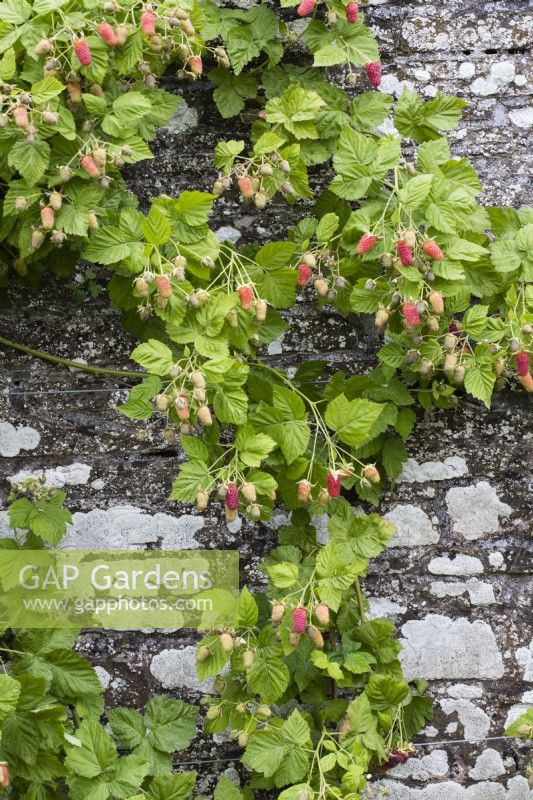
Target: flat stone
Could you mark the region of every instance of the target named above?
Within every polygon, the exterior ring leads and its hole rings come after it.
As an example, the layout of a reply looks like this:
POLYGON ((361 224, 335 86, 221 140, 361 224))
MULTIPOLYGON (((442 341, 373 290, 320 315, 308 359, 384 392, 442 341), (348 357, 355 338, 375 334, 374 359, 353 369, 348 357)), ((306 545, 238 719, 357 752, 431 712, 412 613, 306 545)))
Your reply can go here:
POLYGON ((428 515, 419 507, 412 504, 407 504, 403 505, 397 505, 383 516, 396 526, 396 533, 390 544, 393 547, 414 547, 434 544, 439 541, 439 533, 434 528, 428 515))
POLYGON ((33 450, 37 448, 40 442, 40 433, 35 429, 29 426, 19 426, 15 428, 12 424, 6 421, 0 420, 0 456, 10 458, 18 456, 21 450, 33 450))
POLYGON ((165 126, 161 130, 173 135, 181 134, 198 126, 198 113, 196 109, 191 107, 181 98, 178 106, 173 116, 165 126))
POLYGON ((516 654, 516 658, 521 667, 525 670, 523 676, 525 681, 533 682, 533 638, 529 646, 530 647, 522 647, 517 650, 516 654))
POLYGON ((511 514, 513 510, 510 506, 500 500, 494 488, 487 481, 481 481, 476 484, 464 487, 455 487, 448 490, 446 497, 447 508, 453 524, 453 530, 463 535, 466 540, 475 540, 489 533, 496 533, 500 526, 499 517, 505 517, 511 514))
POLYGON ((483 573, 483 563, 476 557, 470 556, 463 554, 458 554, 452 559, 447 556, 441 556, 431 559, 428 566, 428 571, 433 574, 442 575, 474 575, 483 573))
POLYGON ((149 514, 143 509, 128 505, 114 506, 108 510, 98 509, 88 512, 76 512, 65 536, 58 547, 62 549, 82 550, 87 549, 106 549, 127 550, 144 549, 143 545, 160 542, 163 550, 198 549, 201 545, 195 538, 195 534, 206 524, 203 517, 188 515, 174 516, 164 513, 149 514))
POLYGON ((405 613, 407 609, 407 607, 400 604, 387 598, 377 597, 368 597, 369 609, 367 615, 369 619, 373 619, 385 617, 393 617, 405 613))
POLYGON ((446 751, 437 749, 419 758, 414 756, 405 763, 387 771, 392 777, 404 779, 408 778, 418 781, 426 781, 432 778, 439 777, 443 777, 448 774, 449 770, 448 756, 446 751))
POLYGON ((498 777, 505 774, 506 770, 500 754, 495 750, 491 748, 487 748, 477 757, 475 765, 468 773, 473 780, 482 781, 498 777))
POLYGON ((44 479, 44 486, 51 488, 61 488, 67 485, 86 485, 90 477, 92 466, 76 462, 72 464, 43 470, 22 470, 7 478, 12 485, 29 478, 36 477, 40 477, 44 479))
POLYGON ((479 620, 471 622, 465 618, 454 619, 438 614, 428 614, 424 619, 407 621, 402 627, 404 649, 399 655, 408 678, 420 677, 430 679, 501 678, 504 673, 504 664, 493 631, 487 623, 479 620))
POLYGON ((213 679, 201 681, 196 677, 196 649, 193 645, 178 649, 165 649, 153 657, 150 666, 150 672, 161 684, 164 689, 184 688, 205 693, 211 692, 213 688, 213 679))
POLYGON ((429 461, 419 464, 413 457, 407 460, 397 481, 407 483, 447 480, 461 477, 469 473, 468 467, 464 458, 456 456, 452 456, 440 461, 429 461))
POLYGON ((521 128, 528 128, 533 126, 533 106, 523 108, 514 110, 509 112, 509 118, 514 125, 521 128))
POLYGON ((435 596, 441 598, 448 596, 456 597, 468 592, 470 602, 474 605, 489 605, 496 602, 492 586, 488 583, 478 581, 475 577, 466 582, 446 582, 442 581, 432 582, 430 588, 431 593, 435 596))
POLYGON ((476 741, 487 736, 490 730, 490 718, 483 710, 468 699, 446 699, 439 701, 443 713, 449 716, 456 713, 459 722, 463 728, 463 735, 466 740, 476 741))

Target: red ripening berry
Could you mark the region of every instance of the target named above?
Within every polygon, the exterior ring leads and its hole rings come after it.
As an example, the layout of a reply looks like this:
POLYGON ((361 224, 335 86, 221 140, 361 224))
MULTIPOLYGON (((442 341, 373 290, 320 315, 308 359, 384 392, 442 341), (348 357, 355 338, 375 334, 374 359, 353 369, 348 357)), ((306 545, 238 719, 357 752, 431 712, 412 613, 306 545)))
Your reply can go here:
POLYGON ((170 298, 172 294, 172 289, 171 282, 168 276, 164 275, 158 275, 155 279, 155 284, 157 288, 159 295, 163 298, 170 298))
POLYGON ((304 633, 306 629, 307 625, 307 610, 303 607, 299 606, 293 610, 292 617, 292 631, 299 634, 304 633))
POLYGON ((396 244, 396 250, 403 266, 409 266, 414 263, 414 259, 413 255, 412 250, 403 240, 399 240, 396 244))
POLYGON ((21 105, 17 107, 13 110, 13 115, 16 125, 21 128, 26 128, 29 124, 29 120, 28 111, 26 107, 21 105))
POLYGON ((188 63, 189 68, 192 73, 199 76, 202 75, 203 69, 203 64, 201 56, 197 55, 189 58, 188 63))
POLYGON ((299 17, 305 17, 313 13, 315 9, 316 4, 316 0, 301 0, 301 1, 297 9, 297 13, 299 17))
POLYGON ((238 490, 235 484, 228 484, 225 499, 225 505, 228 510, 234 511, 238 509, 239 505, 239 501, 238 490))
POLYGON ((378 61, 374 62, 371 62, 366 65, 366 70, 367 76, 371 85, 375 88, 379 87, 381 80, 381 63, 378 61))
POLYGON ((406 324, 409 328, 413 328, 417 327, 420 323, 420 317, 416 308, 416 305, 412 303, 405 303, 402 307, 402 311, 404 320, 406 324))
POLYGON ((515 354, 515 360, 517 371, 519 376, 524 377, 529 373, 530 363, 530 358, 528 353, 524 351, 520 351, 515 354))
POLYGON ((436 261, 441 261, 444 257, 444 253, 434 240, 426 240, 422 245, 422 251, 432 259, 436 261))
POLYGON ((237 183, 242 196, 246 199, 251 199, 254 194, 253 182, 251 176, 244 176, 239 178, 237 183))
POLYGON ((0 787, 4 788, 6 789, 10 787, 10 777, 8 765, 6 762, 0 762, 0 787))
POLYGON ((97 26, 97 31, 102 40, 109 46, 115 46, 118 40, 115 32, 110 24, 104 21, 97 26))
POLYGON ((366 253, 373 249, 378 240, 378 236, 365 232, 359 240, 356 247, 356 252, 361 255, 366 253))
POLYGON ((327 475, 327 490, 330 497, 336 497, 340 496, 341 488, 341 478, 338 472, 334 472, 330 470, 327 475))
POLYGON ((351 2, 346 5, 345 11, 347 22, 350 24, 355 24, 358 19, 359 10, 358 6, 356 2, 351 2))
POLYGON ((240 305, 243 310, 248 310, 252 308, 254 299, 253 288, 250 284, 245 284, 238 287, 237 292, 238 292, 240 305))
POLYGON ((306 264, 302 262, 298 265, 297 269, 298 273, 298 277, 297 282, 299 286, 303 286, 307 284, 313 273, 312 269, 306 264))
POLYGON ((145 35, 149 36, 153 36, 156 32, 156 28, 157 18, 154 12, 149 8, 144 11, 140 18, 140 25, 141 29, 145 35))
POLYGON ((53 208, 49 206, 44 206, 40 211, 41 223, 44 230, 49 230, 53 229, 55 221, 55 213, 53 208))
POLYGON ((80 165, 85 172, 89 175, 94 178, 100 177, 100 170, 96 164, 92 156, 88 155, 84 155, 80 161, 80 165))
POLYGON ((73 44, 73 48, 76 56, 82 66, 89 66, 92 62, 92 58, 89 46, 86 40, 82 39, 77 41, 73 44))

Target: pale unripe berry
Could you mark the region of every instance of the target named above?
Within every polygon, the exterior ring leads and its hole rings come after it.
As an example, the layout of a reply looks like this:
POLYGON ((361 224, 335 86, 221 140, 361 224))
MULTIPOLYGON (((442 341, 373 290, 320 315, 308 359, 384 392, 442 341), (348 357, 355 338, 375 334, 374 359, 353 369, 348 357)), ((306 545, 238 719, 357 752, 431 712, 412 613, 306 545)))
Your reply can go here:
POLYGON ((240 488, 241 493, 245 499, 249 503, 255 503, 257 497, 256 488, 254 484, 249 482, 243 484, 240 488))
POLYGON ((205 378, 204 374, 199 370, 196 370, 191 373, 189 377, 194 386, 198 388, 205 389, 206 385, 205 378))
MULTIPOLYGON (((165 412, 168 410, 170 403, 169 397, 165 394, 158 394, 155 399, 155 403, 157 410, 161 412, 165 412)), ((137 280, 142 280, 141 278, 137 280)))
POLYGON ((206 491, 202 490, 198 490, 195 500, 197 509, 200 510, 204 510, 207 508, 209 500, 209 495, 206 491))
POLYGON ((199 662, 205 661, 210 655, 210 651, 208 647, 204 645, 200 645, 196 652, 196 661, 199 662))
POLYGON ((223 632, 219 637, 219 641, 222 648, 225 652, 231 652, 234 648, 234 639, 231 634, 227 632, 223 632))
POLYGON ((416 230, 408 230, 403 233, 402 238, 403 240, 409 247, 414 248, 416 245, 416 230))
POLYGON ((282 603, 276 603, 272 606, 271 615, 271 619, 272 623, 276 624, 280 623, 283 617, 285 610, 285 605, 282 603))
POLYGON ((314 283, 314 287, 318 295, 323 297, 327 295, 329 287, 327 280, 323 278, 317 278, 314 283))

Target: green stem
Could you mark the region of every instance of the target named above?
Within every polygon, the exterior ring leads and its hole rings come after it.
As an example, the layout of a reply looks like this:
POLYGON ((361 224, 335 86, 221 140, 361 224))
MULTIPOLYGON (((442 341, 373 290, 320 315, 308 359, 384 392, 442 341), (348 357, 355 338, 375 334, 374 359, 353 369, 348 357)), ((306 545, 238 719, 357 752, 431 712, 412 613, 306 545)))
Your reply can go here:
POLYGON ((43 351, 33 349, 27 346, 0 336, 0 344, 23 352, 31 356, 42 360, 61 365, 74 369, 94 374, 109 375, 139 379, 143 377, 145 373, 125 370, 90 366, 79 362, 64 358, 58 357, 43 351))
POLYGON ((367 620, 364 604, 364 600, 359 579, 360 578, 356 578, 355 585, 356 594, 361 623, 365 623, 367 620))

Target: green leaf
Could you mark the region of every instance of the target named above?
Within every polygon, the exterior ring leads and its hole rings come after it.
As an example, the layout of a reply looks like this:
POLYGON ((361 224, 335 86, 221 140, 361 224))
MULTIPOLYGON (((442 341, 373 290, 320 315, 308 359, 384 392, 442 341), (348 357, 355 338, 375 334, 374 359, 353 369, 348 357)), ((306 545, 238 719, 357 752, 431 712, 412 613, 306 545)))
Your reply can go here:
POLYGON ((195 460, 183 463, 180 467, 180 471, 178 476, 174 481, 169 499, 189 503, 195 501, 197 493, 199 489, 206 489, 210 486, 211 480, 210 474, 207 465, 201 461, 195 460))
POLYGON ((225 386, 218 387, 214 398, 213 405, 217 418, 222 422, 240 425, 246 422, 248 406, 248 397, 244 390, 238 386, 225 386))
POLYGON ((12 48, 8 48, 0 61, 0 80, 7 82, 15 76, 17 68, 15 50, 12 48))
POLYGON ((394 481, 398 478, 408 457, 408 453, 403 440, 398 437, 387 438, 383 446, 381 457, 384 468, 389 478, 394 481))
POLYGON ((42 178, 48 166, 50 155, 50 148, 47 142, 38 139, 34 142, 30 142, 25 139, 22 141, 17 141, 11 148, 8 155, 8 162, 10 166, 17 170, 20 174, 29 184, 34 185, 42 178))
POLYGON ((266 703, 272 703, 279 699, 284 693, 290 682, 290 673, 285 663, 278 657, 274 655, 264 654, 263 649, 259 647, 255 653, 254 659, 252 665, 246 674, 246 678, 248 686, 259 695, 262 701, 266 703))
POLYGON ((415 210, 421 206, 428 197, 434 175, 428 174, 420 174, 411 178, 398 193, 398 200, 404 205, 411 210, 415 210))
POLYGON ((140 383, 131 389, 126 402, 117 406, 117 410, 129 418, 139 420, 150 419, 154 412, 153 406, 151 402, 152 398, 159 393, 161 386, 161 381, 156 375, 149 375, 140 383))
POLYGON ((275 308, 287 308, 293 305, 295 301, 297 274, 295 270, 289 269, 280 269, 267 272, 266 271, 258 288, 259 293, 270 304, 275 308))
POLYGON ((276 97, 268 101, 265 109, 267 123, 283 125, 296 139, 308 138, 316 140, 319 136, 314 122, 317 111, 326 104, 317 92, 303 88, 295 82, 280 97, 276 97))
POLYGON ((267 572, 273 583, 278 588, 288 588, 293 586, 298 582, 299 570, 297 565, 289 562, 282 562, 267 567, 267 572))
POLYGON ((257 731, 252 734, 242 760, 244 764, 268 778, 273 778, 275 785, 279 787, 296 782, 306 776, 309 764, 309 753, 311 749, 310 732, 309 725, 296 709, 281 727, 268 730, 257 731))
POLYGON ((21 25, 31 16, 32 10, 30 4, 24 0, 4 0, 4 2, 0 3, 0 19, 4 23, 15 25, 21 25))
POLYGON ((321 242, 328 242, 337 231, 339 224, 339 218, 337 214, 331 212, 324 215, 320 220, 315 232, 316 238, 321 242))
POLYGON ((277 447, 277 443, 270 437, 265 434, 259 433, 255 433, 251 426, 246 426, 238 431, 236 439, 236 446, 238 450, 240 460, 249 467, 259 467, 272 450, 277 447))
POLYGON ((372 427, 382 413, 383 406, 365 399, 355 399, 350 401, 342 394, 329 402, 326 409, 325 420, 328 426, 336 432, 342 442, 354 446, 362 443, 367 437, 372 427))
POLYGON ((494 374, 490 365, 486 364, 477 364, 473 363, 468 366, 464 380, 465 389, 474 397, 482 401, 487 408, 490 408, 492 394, 496 379, 494 374))
POLYGON ((120 742, 125 747, 132 750, 140 745, 145 737, 146 729, 142 716, 139 712, 132 709, 124 708, 117 708, 109 711, 108 716, 109 723, 114 735, 120 742))
POLYGON ((161 245, 166 243, 170 237, 171 233, 171 225, 167 215, 161 212, 156 206, 152 206, 143 224, 143 234, 147 242, 152 244, 161 245))
POLYGON ((260 248, 255 257, 256 262, 264 269, 268 271, 274 270, 278 270, 287 265, 293 257, 296 250, 296 245, 292 242, 271 242, 260 248))
POLYGON ((216 145, 214 162, 216 167, 221 170, 226 174, 230 171, 236 157, 243 151, 245 146, 244 141, 230 140, 220 142, 216 145))
POLYGON ((34 105, 38 106, 46 104, 63 92, 65 88, 64 84, 56 78, 52 77, 48 77, 32 85, 32 89, 31 92, 34 105))
POLYGON ((141 795, 140 800, 188 800, 194 789, 196 781, 196 772, 181 772, 170 775, 158 776, 153 779, 151 783, 147 794, 141 795))
POLYGON ((44 541, 53 546, 57 545, 63 536, 66 530, 66 525, 71 522, 71 515, 69 511, 58 505, 55 498, 51 501, 39 500, 34 503, 32 509, 29 513, 27 521, 32 531, 44 541))
POLYGON ((169 347, 159 340, 149 339, 146 343, 142 343, 135 348, 131 354, 130 358, 135 361, 151 373, 156 375, 163 376, 167 375, 174 362, 173 354, 169 347))
POLYGON ((152 747, 165 753, 172 753, 188 747, 196 733, 196 724, 199 708, 191 705, 181 700, 163 696, 158 696, 151 699, 147 705, 145 712, 144 719, 147 730, 147 737, 152 747))
POLYGON ((0 675, 0 727, 7 717, 11 715, 15 711, 21 691, 21 686, 20 682, 6 674, 0 675))
MULTIPOLYGON (((70 744, 66 745, 67 754, 65 760, 65 766, 76 776, 81 776, 87 778, 95 778, 113 770, 116 766, 117 760, 117 755, 115 747, 110 737, 98 722, 89 718, 82 722, 76 732, 76 738, 81 742, 80 747, 70 744)), ((109 796, 105 793, 104 797, 109 796)))
POLYGON ((239 599, 239 627, 254 627, 257 623, 259 613, 257 603, 247 587, 244 587, 241 591, 239 599))
POLYGON ((243 797, 242 793, 233 781, 223 775, 219 779, 214 791, 214 800, 243 800, 243 797))

